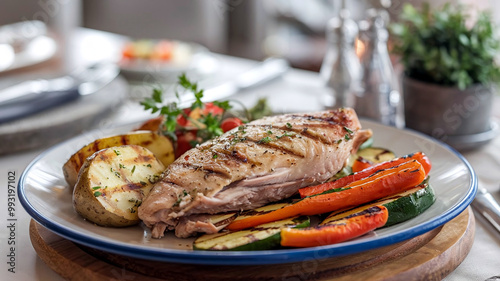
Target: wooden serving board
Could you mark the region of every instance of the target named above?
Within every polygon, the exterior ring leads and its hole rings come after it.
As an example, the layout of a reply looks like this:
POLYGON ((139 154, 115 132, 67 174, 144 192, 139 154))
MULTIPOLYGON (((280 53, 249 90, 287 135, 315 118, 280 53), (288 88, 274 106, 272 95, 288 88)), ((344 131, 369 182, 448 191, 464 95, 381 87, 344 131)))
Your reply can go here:
POLYGON ((249 266, 207 266, 148 261, 118 255, 80 246, 53 233, 32 220, 30 226, 31 241, 38 255, 53 270, 68 280, 199 280, 373 280, 440 280, 454 270, 464 259, 471 249, 475 231, 475 220, 470 207, 457 217, 440 227, 415 238, 385 247, 347 256, 285 264, 249 266))

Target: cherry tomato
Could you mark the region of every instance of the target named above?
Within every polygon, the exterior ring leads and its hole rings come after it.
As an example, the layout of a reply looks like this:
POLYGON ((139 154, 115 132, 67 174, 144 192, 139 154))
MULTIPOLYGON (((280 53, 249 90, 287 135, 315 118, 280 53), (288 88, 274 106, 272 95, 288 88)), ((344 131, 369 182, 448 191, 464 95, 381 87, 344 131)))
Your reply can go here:
MULTIPOLYGON (((177 124, 181 126, 186 127, 189 123, 189 121, 184 115, 180 114, 177 117, 177 124)), ((188 116, 191 114, 191 109, 189 108, 185 108, 187 109, 183 109, 185 115, 188 116)))
POLYGON ((213 115, 219 115, 223 114, 224 110, 221 108, 215 105, 211 102, 207 102, 206 104, 205 102, 205 106, 203 110, 204 115, 208 115, 208 113, 211 113, 213 115))
POLYGON ((177 118, 177 124, 183 127, 188 127, 192 126, 191 122, 184 116, 189 116, 189 118, 193 120, 197 120, 201 118, 203 114, 204 115, 208 115, 209 113, 215 116, 215 115, 219 115, 223 114, 224 110, 210 102, 206 103, 203 109, 197 108, 193 110, 192 111, 189 107, 183 110, 185 115, 180 114, 177 118))
POLYGON ((179 157, 187 151, 192 148, 191 143, 191 142, 197 140, 197 135, 196 137, 197 131, 195 130, 191 130, 187 131, 178 131, 176 132, 177 138, 177 143, 176 147, 175 156, 177 158, 179 157))
POLYGON ((240 119, 235 117, 230 117, 232 118, 228 118, 222 121, 221 126, 221 127, 224 133, 232 129, 240 126, 244 124, 243 123, 240 119))

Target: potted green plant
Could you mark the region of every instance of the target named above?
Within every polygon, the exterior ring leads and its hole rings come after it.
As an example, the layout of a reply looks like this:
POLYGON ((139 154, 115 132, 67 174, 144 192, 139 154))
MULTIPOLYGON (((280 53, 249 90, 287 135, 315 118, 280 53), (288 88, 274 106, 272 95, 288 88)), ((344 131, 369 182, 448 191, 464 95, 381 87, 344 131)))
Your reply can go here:
POLYGON ((420 131, 449 143, 461 146, 460 141, 467 142, 466 146, 481 142, 493 130, 490 118, 494 88, 494 84, 500 80, 500 69, 494 58, 499 54, 500 44, 496 36, 491 17, 485 12, 478 13, 476 21, 472 21, 465 7, 446 4, 442 8, 431 10, 428 4, 423 4, 419 10, 407 3, 403 9, 400 20, 390 27, 394 42, 393 52, 399 55, 404 68, 403 87, 406 126, 420 131))

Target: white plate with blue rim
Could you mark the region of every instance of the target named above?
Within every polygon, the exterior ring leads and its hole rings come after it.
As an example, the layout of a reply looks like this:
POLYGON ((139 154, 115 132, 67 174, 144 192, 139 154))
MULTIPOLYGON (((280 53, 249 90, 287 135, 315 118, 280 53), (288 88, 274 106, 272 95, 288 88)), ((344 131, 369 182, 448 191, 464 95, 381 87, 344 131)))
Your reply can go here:
POLYGON ((448 146, 417 132, 402 130, 363 120, 363 128, 371 128, 374 133, 374 146, 385 147, 400 155, 421 151, 428 155, 433 165, 430 175, 430 183, 435 190, 436 201, 430 208, 415 218, 399 224, 377 230, 356 239, 342 243, 311 248, 283 249, 256 251, 192 251, 192 243, 194 239, 179 239, 169 232, 163 239, 151 239, 141 225, 124 228, 100 227, 85 220, 73 210, 71 194, 62 174, 62 166, 76 149, 102 136, 124 132, 123 130, 103 131, 96 131, 79 136, 51 148, 40 155, 26 168, 19 181, 18 191, 21 203, 34 220, 60 236, 86 246, 117 254, 149 260, 195 264, 218 265, 250 265, 288 263, 313 259, 347 255, 386 246, 419 236, 448 222, 466 209, 472 201, 477 191, 477 178, 471 166, 460 154, 448 146))

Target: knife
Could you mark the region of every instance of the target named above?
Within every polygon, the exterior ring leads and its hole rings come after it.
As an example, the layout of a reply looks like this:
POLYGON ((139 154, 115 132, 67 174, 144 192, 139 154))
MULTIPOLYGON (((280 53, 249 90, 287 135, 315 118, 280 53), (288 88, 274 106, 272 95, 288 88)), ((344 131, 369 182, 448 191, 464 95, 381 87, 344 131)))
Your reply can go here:
MULTIPOLYGON (((255 87, 259 86, 280 77, 290 69, 290 65, 285 59, 277 58, 268 58, 247 71, 240 74, 233 79, 216 86, 204 90, 204 94, 201 100, 204 102, 210 102, 227 98, 239 92, 255 87)), ((181 108, 190 106, 194 100, 193 96, 180 96, 179 106, 181 108)))
POLYGON ((0 90, 0 123, 8 122, 40 112, 75 100, 83 96, 93 94, 111 82, 119 73, 118 67, 112 64, 104 63, 99 63, 75 72, 69 75, 52 79, 41 79, 25 81, 2 90, 0 90))
POLYGON ((483 187, 479 187, 475 198, 472 203, 472 207, 479 213, 500 233, 500 206, 489 192, 483 187))

